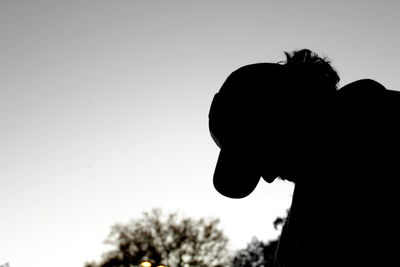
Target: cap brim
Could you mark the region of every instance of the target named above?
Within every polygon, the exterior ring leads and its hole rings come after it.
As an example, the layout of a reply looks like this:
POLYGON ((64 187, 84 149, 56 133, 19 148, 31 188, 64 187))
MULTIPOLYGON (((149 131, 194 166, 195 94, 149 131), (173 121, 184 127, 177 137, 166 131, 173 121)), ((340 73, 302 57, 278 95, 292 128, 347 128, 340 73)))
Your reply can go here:
POLYGON ((213 183, 216 190, 223 195, 230 198, 244 198, 254 191, 260 179, 261 175, 256 161, 257 157, 250 149, 243 147, 231 145, 224 145, 220 152, 214 174, 213 183))

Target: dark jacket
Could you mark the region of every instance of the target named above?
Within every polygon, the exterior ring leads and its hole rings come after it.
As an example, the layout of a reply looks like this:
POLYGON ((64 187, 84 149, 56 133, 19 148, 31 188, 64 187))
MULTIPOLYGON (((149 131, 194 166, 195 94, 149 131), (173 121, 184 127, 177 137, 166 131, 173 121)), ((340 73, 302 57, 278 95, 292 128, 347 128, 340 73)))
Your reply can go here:
POLYGON ((309 142, 308 150, 304 152, 312 161, 308 170, 306 175, 297 178, 290 213, 283 229, 276 257, 276 266, 282 267, 305 266, 389 266, 388 262, 395 262, 397 255, 395 250, 397 246, 399 221, 396 214, 398 189, 397 180, 400 175, 400 92, 388 90, 380 84, 372 80, 360 80, 345 86, 339 90, 335 98, 332 113, 323 116, 311 131, 318 131, 319 135, 309 142))

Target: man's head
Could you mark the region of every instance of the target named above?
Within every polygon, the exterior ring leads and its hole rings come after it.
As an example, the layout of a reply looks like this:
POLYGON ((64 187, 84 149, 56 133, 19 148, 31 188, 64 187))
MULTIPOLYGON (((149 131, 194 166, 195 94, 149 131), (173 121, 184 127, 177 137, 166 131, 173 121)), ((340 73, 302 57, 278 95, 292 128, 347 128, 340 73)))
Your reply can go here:
POLYGON ((264 63, 245 66, 232 73, 227 79, 220 90, 215 96, 211 105, 209 116, 209 126, 212 137, 221 150, 214 175, 214 186, 223 195, 234 198, 241 198, 246 196, 254 190, 261 176, 270 183, 279 176, 293 181, 295 174, 288 158, 299 152, 299 142, 306 133, 304 128, 309 126, 306 122, 307 106, 315 101, 317 93, 311 93, 319 86, 324 86, 320 90, 330 91, 321 94, 324 99, 335 88, 339 77, 331 72, 332 68, 327 68, 327 61, 308 50, 300 50, 287 55, 287 62, 279 64, 264 63))

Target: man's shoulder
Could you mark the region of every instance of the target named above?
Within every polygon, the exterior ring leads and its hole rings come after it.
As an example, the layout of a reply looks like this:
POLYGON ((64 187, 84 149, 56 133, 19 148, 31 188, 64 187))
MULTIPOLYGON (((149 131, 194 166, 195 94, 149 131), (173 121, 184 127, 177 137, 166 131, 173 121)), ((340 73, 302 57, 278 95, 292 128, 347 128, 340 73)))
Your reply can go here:
POLYGON ((376 95, 385 93, 387 90, 383 85, 376 81, 371 79, 362 79, 350 83, 348 84, 343 87, 338 91, 339 95, 348 96, 358 96, 356 97, 365 96, 376 95))
POLYGON ((381 103, 383 110, 393 107, 394 104, 397 109, 399 109, 400 99, 400 91, 390 90, 380 83, 374 80, 370 79, 361 79, 348 84, 341 88, 338 92, 339 99, 345 102, 349 102, 353 105, 361 104, 373 104, 373 106, 368 105, 367 107, 370 109, 374 106, 375 107, 381 103))

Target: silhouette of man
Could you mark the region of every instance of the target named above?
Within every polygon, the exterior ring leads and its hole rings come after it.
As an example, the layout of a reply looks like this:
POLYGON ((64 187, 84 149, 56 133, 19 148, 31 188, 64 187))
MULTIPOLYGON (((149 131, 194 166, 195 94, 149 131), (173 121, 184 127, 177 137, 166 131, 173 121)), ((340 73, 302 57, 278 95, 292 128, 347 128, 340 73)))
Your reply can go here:
POLYGON ((389 90, 375 81, 366 79, 353 82, 336 91, 339 77, 327 60, 306 49, 287 54, 287 61, 282 64, 262 63, 242 67, 230 75, 214 98, 209 112, 209 126, 212 137, 221 149, 213 179, 215 188, 223 195, 233 198, 243 198, 253 191, 261 177, 269 183, 278 177, 295 182, 295 188, 290 212, 283 228, 276 257, 275 266, 362 266, 366 265, 387 266, 396 260, 399 220, 396 215, 398 190, 396 184, 399 172, 400 131, 398 125, 400 110, 400 93, 389 90))
POLYGON ((245 66, 232 73, 227 79, 218 93, 214 96, 209 115, 209 126, 212 137, 221 149, 214 175, 213 182, 216 190, 227 197, 236 198, 246 197, 254 190, 261 177, 269 183, 278 177, 295 182, 295 189, 291 209, 283 230, 276 258, 276 266, 302 266, 306 264, 314 266, 321 266, 321 260, 325 260, 319 251, 311 252, 317 248, 317 243, 325 240, 319 239, 321 232, 313 230, 313 217, 322 215, 315 214, 319 209, 317 199, 326 188, 320 186, 327 168, 331 167, 332 150, 333 143, 329 143, 331 127, 336 120, 332 118, 333 105, 337 96, 337 85, 339 77, 326 58, 322 58, 308 49, 286 53, 286 63, 262 63, 245 66), (323 156, 329 155, 330 159, 323 156))

